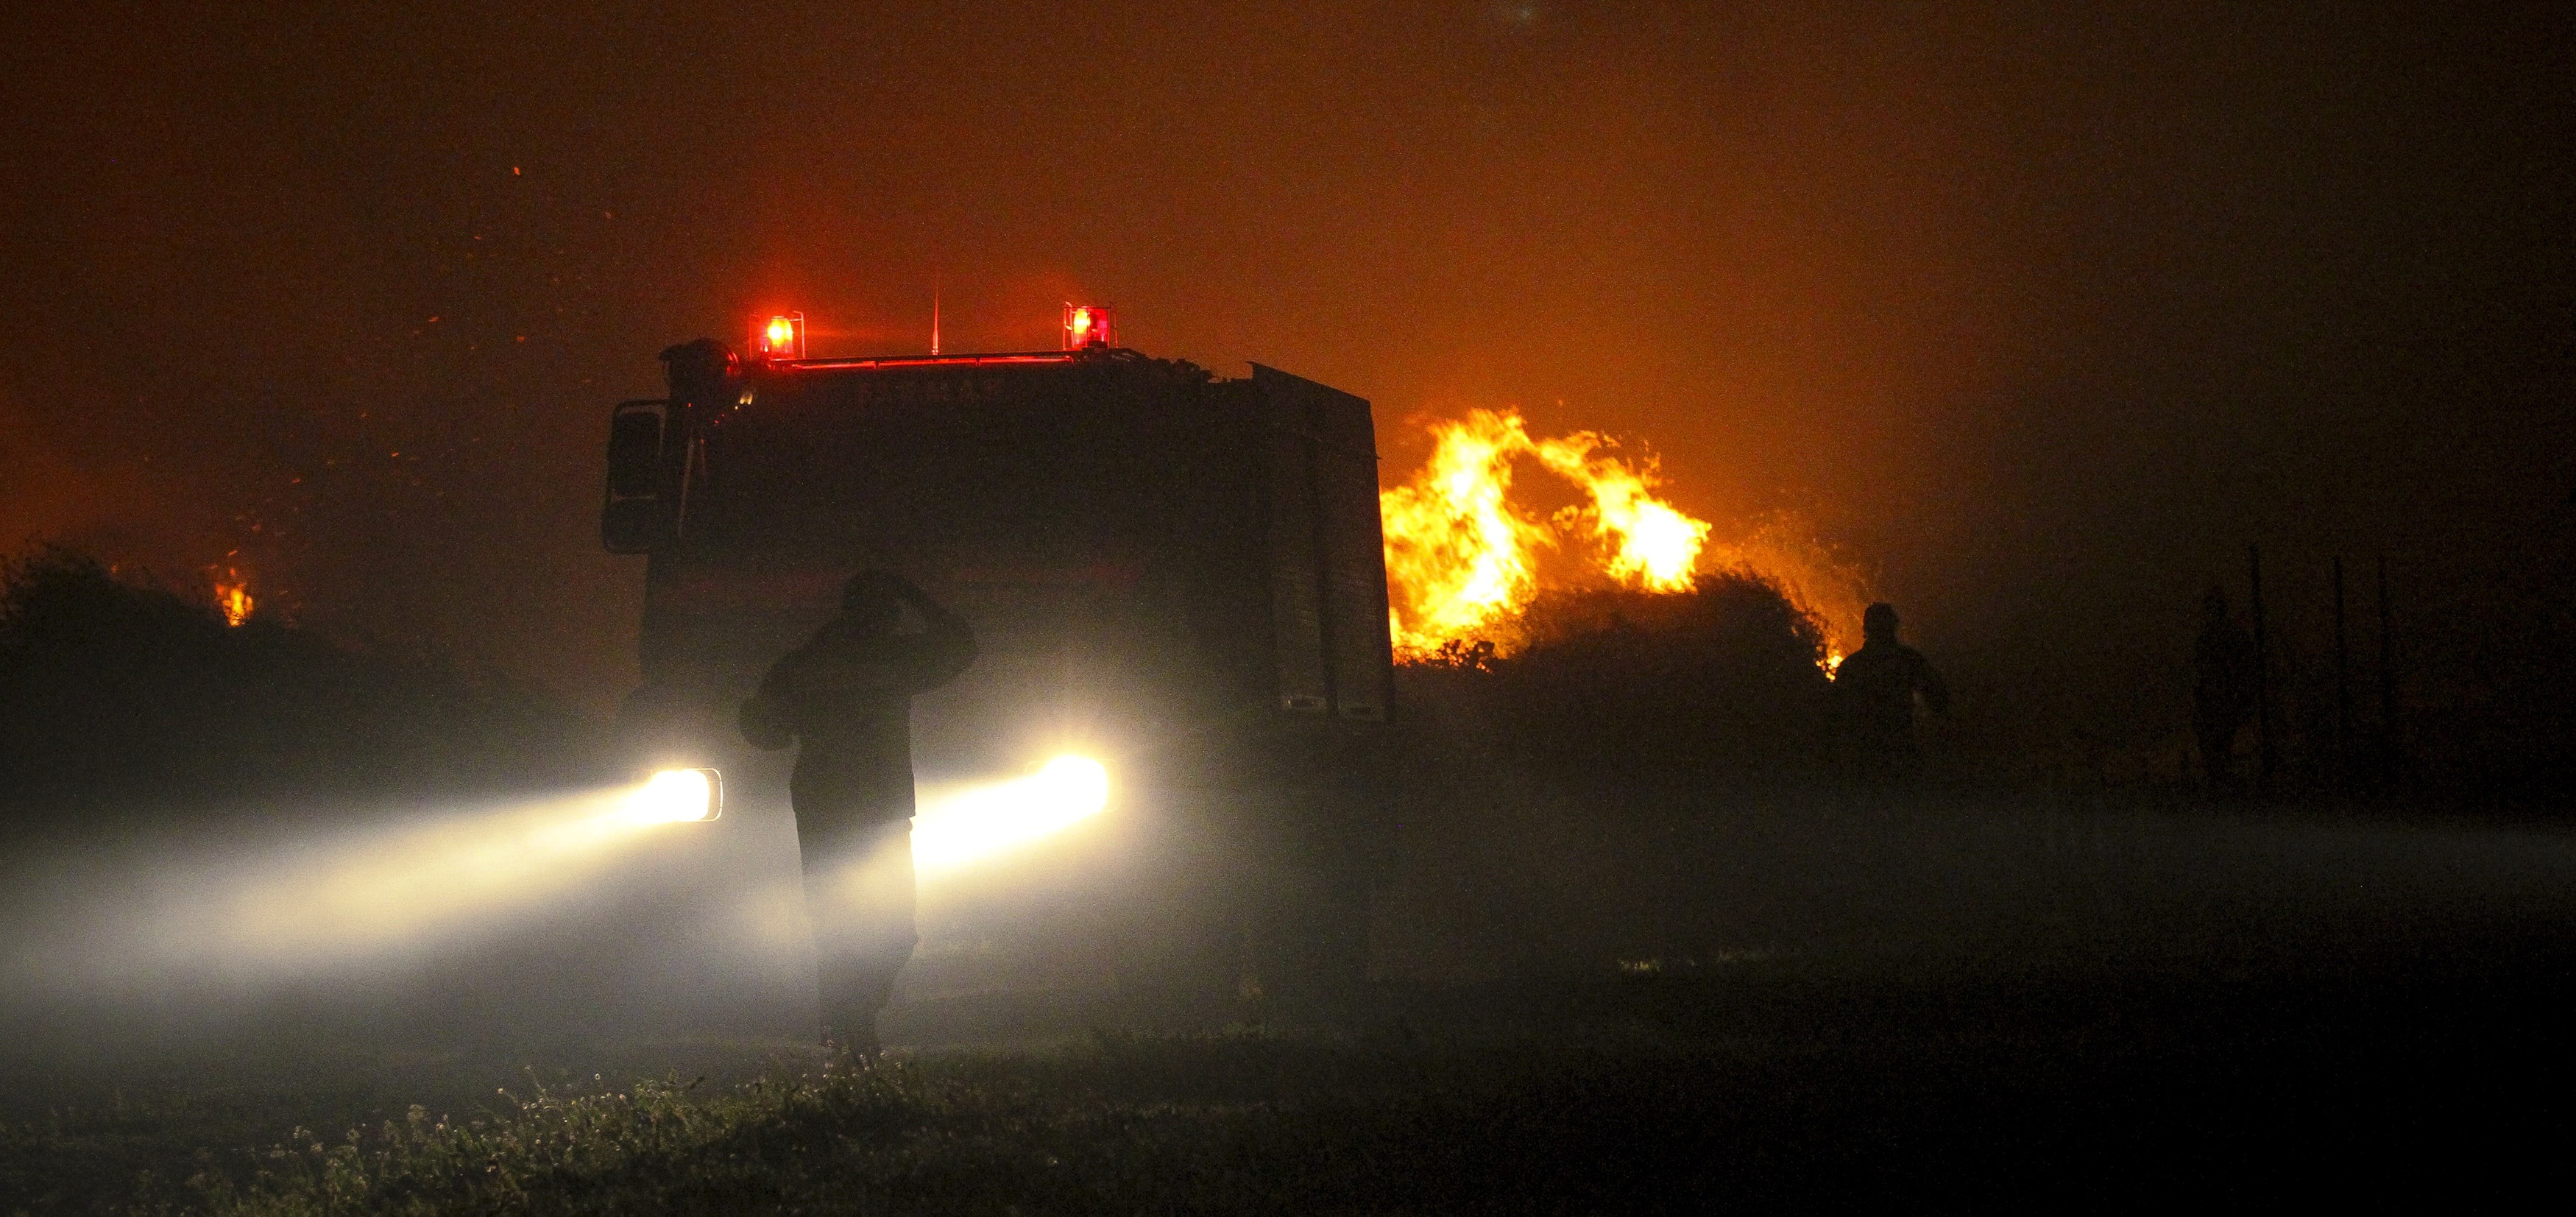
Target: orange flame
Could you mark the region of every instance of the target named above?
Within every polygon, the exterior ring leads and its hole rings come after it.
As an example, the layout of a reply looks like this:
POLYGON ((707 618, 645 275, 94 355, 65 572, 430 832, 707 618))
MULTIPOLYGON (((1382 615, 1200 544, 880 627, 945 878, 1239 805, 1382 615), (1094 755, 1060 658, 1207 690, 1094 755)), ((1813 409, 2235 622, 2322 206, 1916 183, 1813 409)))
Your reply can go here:
POLYGON ((1464 420, 1434 424, 1435 451, 1412 483, 1382 492, 1381 505, 1391 592, 1391 630, 1399 658, 1420 661, 1450 642, 1493 641, 1499 654, 1511 650, 1509 620, 1525 608, 1539 588, 1536 553, 1557 544, 1559 528, 1579 526, 1600 546, 1600 572, 1617 584, 1661 592, 1688 591, 1711 526, 1654 497, 1660 479, 1651 459, 1634 465, 1603 453, 1613 442, 1588 431, 1557 439, 1533 440, 1517 412, 1474 410, 1464 420), (1512 463, 1525 454, 1581 489, 1590 501, 1543 523, 1511 505, 1512 463))
POLYGON ((1712 527, 1655 498, 1650 490, 1661 481, 1651 459, 1634 469, 1614 458, 1593 456, 1594 451, 1614 445, 1592 431, 1579 434, 1538 444, 1535 451, 1545 466, 1581 486, 1591 497, 1592 507, 1578 514, 1588 518, 1592 533, 1609 550, 1605 572, 1616 582, 1658 592, 1684 592, 1693 587, 1695 563, 1712 527))
POLYGON ((1654 495, 1662 477, 1651 457, 1631 463, 1607 454, 1616 443, 1594 431, 1535 441, 1516 412, 1472 410, 1464 419, 1431 424, 1435 450, 1409 483, 1381 492, 1392 637, 1399 662, 1436 661, 1448 649, 1491 643, 1493 655, 1509 655, 1523 643, 1518 618, 1540 591, 1539 554, 1559 545, 1562 532, 1579 531, 1595 543, 1596 574, 1617 585, 1661 593, 1688 592, 1703 568, 1734 571, 1770 582, 1797 609, 1816 621, 1825 636, 1829 671, 1849 648, 1869 589, 1857 570, 1808 538, 1812 533, 1787 515, 1764 516, 1743 537, 1711 545, 1713 527, 1654 495), (1588 502, 1537 520, 1511 503, 1513 462, 1524 455, 1573 484, 1588 502))
POLYGON ((1550 529, 1515 510, 1508 501, 1512 459, 1534 447, 1518 414, 1474 410, 1462 421, 1433 424, 1436 448, 1411 484, 1382 492, 1381 507, 1389 579, 1391 632, 1399 659, 1418 659, 1437 651, 1445 641, 1470 639, 1523 608, 1538 589, 1532 551, 1555 543, 1550 529))
POLYGON ((248 589, 247 581, 240 577, 237 570, 227 570, 226 575, 229 581, 219 580, 214 583, 214 599, 216 607, 222 612, 228 626, 239 627, 248 620, 255 606, 255 601, 248 589))

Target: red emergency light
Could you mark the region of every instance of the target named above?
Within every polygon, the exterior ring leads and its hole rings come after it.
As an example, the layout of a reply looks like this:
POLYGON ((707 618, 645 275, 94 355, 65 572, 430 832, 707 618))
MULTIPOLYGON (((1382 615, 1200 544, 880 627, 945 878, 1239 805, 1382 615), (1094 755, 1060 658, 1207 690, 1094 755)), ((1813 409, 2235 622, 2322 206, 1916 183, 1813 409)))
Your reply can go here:
POLYGON ((1106 306, 1094 305, 1076 305, 1069 302, 1064 305, 1063 345, 1066 350, 1116 346, 1113 310, 1106 306))
POLYGON ((764 359, 800 360, 806 358, 807 322, 802 312, 771 316, 758 330, 758 349, 764 359))

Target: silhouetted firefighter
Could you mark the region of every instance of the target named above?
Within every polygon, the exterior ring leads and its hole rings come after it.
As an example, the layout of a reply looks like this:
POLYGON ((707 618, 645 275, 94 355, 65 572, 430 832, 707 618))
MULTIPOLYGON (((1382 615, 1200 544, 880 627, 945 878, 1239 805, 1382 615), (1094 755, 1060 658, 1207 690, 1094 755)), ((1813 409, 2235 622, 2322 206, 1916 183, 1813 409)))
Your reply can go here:
POLYGON ((1898 641, 1899 616, 1891 604, 1870 604, 1864 615, 1864 646, 1844 659, 1835 672, 1830 698, 1831 720, 1838 752, 1857 777, 1881 781, 1911 777, 1919 756, 1914 734, 1917 698, 1934 713, 1946 714, 1950 696, 1945 682, 1918 651, 1898 641))
POLYGON ((2257 707, 2257 651, 2253 639, 2231 614, 2223 588, 2212 586, 2203 598, 2201 626, 2195 642, 2194 728, 2207 786, 2214 793, 2233 791, 2237 786, 2233 757, 2236 738, 2257 707))
POLYGON ((898 575, 870 570, 848 580, 840 614, 803 646, 776 661, 739 714, 744 739, 763 750, 800 745, 789 786, 816 943, 824 1038, 844 1050, 870 1055, 879 1049, 874 1021, 917 942, 911 832, 914 801, 909 698, 954 679, 974 661, 975 644, 968 626, 898 575), (925 633, 897 633, 901 607, 908 602, 928 625, 925 633))

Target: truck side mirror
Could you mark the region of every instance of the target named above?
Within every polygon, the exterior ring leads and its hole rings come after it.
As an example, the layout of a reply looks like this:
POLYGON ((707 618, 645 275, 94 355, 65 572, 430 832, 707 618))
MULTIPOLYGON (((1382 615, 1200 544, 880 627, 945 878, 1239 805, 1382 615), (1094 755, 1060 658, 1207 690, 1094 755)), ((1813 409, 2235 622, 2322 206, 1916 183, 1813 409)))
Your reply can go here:
POLYGON ((670 406, 668 401, 630 401, 619 404, 611 414, 607 455, 606 490, 601 525, 603 543, 608 552, 623 554, 645 553, 669 534, 670 512, 663 495, 667 484, 663 451, 670 406))

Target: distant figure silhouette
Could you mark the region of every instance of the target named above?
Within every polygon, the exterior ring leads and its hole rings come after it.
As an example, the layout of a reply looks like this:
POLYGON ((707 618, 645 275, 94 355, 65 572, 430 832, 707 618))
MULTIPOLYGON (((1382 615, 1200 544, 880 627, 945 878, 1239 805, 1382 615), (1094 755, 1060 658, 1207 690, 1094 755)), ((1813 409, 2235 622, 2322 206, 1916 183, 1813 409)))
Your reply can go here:
POLYGON ((1831 719, 1838 745, 1847 763, 1862 777, 1883 780, 1910 777, 1918 755, 1914 735, 1917 697, 1934 713, 1947 714, 1949 699, 1948 686, 1920 653, 1898 641, 1898 616, 1891 604, 1870 604, 1864 615, 1864 646, 1844 659, 1835 672, 1830 694, 1831 719))
POLYGON ((2235 740, 2244 724, 2253 716, 2256 700, 2256 652, 2250 635, 2231 615, 2224 590, 2213 585, 2203 598, 2201 627, 2194 645, 2194 728, 2207 786, 2214 793, 2232 791, 2237 785, 2233 757, 2235 740))
POLYGON ((909 717, 911 696, 951 681, 973 662, 976 651, 970 628, 899 575, 868 570, 847 581, 839 615, 804 645, 777 660, 739 714, 744 739, 765 750, 800 744, 790 787, 815 938, 824 1036, 829 1044, 863 1055, 878 1051, 875 1020, 917 942, 910 823, 915 807, 909 717), (908 602, 928 626, 925 633, 897 633, 901 607, 908 602))

